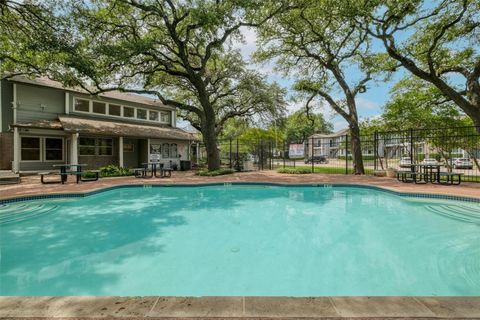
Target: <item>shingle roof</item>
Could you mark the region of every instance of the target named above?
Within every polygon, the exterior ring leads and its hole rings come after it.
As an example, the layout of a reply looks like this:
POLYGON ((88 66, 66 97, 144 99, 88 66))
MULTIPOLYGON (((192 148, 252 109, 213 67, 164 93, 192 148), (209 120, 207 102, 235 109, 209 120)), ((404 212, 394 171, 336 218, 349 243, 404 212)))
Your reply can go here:
POLYGON ((118 136, 144 138, 154 138, 180 140, 196 140, 193 134, 188 133, 183 130, 178 128, 154 126, 141 124, 122 123, 110 121, 89 119, 76 117, 64 116, 60 116, 58 120, 42 120, 23 123, 18 123, 12 126, 24 128, 55 129, 62 129, 66 132, 97 135, 112 136, 118 136))
MULTIPOLYGON (((174 109, 174 107, 168 105, 164 105, 160 100, 137 94, 127 93, 116 91, 107 92, 98 94, 99 97, 109 98, 124 101, 165 108, 174 109)), ((28 84, 58 89, 86 94, 90 94, 87 91, 80 87, 66 87, 61 83, 44 77, 34 78, 33 79, 22 76, 15 76, 8 79, 9 81, 28 84)))

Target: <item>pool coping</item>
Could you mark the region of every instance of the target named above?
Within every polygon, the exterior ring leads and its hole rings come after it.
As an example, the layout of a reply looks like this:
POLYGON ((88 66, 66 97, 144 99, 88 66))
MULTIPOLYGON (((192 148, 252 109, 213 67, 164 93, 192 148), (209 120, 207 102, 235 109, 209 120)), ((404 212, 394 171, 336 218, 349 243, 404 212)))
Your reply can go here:
POLYGON ((63 297, 0 297, 0 318, 46 318, 90 319, 94 318, 163 319, 480 319, 480 297, 306 297, 302 298, 288 297, 173 297, 152 296, 148 297, 84 297, 67 296, 63 297))
POLYGON ((72 198, 79 198, 86 197, 105 192, 117 189, 128 188, 155 188, 178 187, 196 187, 219 186, 248 185, 259 185, 283 187, 319 187, 324 188, 347 187, 368 189, 385 192, 391 194, 402 197, 412 198, 426 198, 451 200, 480 203, 480 197, 455 195, 439 193, 421 192, 412 192, 398 191, 389 187, 374 185, 366 183, 303 183, 273 182, 260 182, 236 181, 234 182, 198 182, 186 183, 138 184, 121 184, 96 188, 90 190, 78 192, 62 192, 39 195, 37 194, 0 198, 0 205, 25 201, 47 199, 72 198))

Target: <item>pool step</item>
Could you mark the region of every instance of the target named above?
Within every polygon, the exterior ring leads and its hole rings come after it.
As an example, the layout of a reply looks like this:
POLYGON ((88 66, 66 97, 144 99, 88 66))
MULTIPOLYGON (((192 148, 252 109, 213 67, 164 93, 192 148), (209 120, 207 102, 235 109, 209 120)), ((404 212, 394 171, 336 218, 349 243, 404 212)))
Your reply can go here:
POLYGON ((465 222, 472 223, 480 225, 480 207, 475 208, 473 207, 462 205, 427 205, 427 209, 432 212, 449 218, 454 219, 465 222))
POLYGON ((41 216, 45 215, 54 211, 59 206, 55 205, 45 205, 41 204, 33 205, 14 205, 10 206, 8 205, 4 206, 0 206, 0 226, 5 225, 10 223, 19 222, 32 219, 41 216))

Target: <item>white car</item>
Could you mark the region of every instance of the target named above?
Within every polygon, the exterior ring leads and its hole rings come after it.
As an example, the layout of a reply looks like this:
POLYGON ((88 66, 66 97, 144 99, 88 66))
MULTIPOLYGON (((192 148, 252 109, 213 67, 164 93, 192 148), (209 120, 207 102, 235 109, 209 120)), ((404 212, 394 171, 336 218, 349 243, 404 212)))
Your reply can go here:
POLYGON ((471 159, 465 158, 457 158, 453 163, 453 165, 455 169, 473 169, 473 164, 471 159))
POLYGON ((432 158, 425 158, 421 163, 421 164, 426 165, 437 165, 439 164, 437 160, 432 158))
POLYGON ((410 167, 412 163, 411 162, 411 158, 409 157, 402 157, 399 162, 399 167, 404 168, 410 167))

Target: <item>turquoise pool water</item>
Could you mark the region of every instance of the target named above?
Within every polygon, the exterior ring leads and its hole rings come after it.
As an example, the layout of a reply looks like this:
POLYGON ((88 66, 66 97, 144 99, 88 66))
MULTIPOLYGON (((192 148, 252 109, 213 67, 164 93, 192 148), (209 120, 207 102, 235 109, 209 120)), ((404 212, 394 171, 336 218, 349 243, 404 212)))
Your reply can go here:
POLYGON ((224 296, 255 295, 282 296, 367 295, 480 295, 480 204, 474 203, 401 197, 376 190, 357 188, 238 186, 131 188, 115 189, 84 198, 31 201, 0 206, 0 295, 121 295, 224 296))

